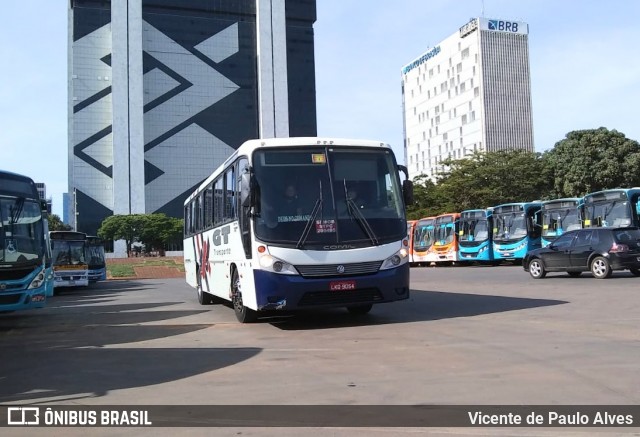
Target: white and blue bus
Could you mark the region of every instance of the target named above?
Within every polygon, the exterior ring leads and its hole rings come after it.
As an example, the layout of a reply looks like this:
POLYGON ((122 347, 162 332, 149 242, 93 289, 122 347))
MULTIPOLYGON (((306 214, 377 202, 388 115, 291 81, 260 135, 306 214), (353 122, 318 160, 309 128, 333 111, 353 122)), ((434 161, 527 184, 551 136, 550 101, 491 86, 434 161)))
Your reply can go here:
POLYGON ((266 311, 345 307, 353 314, 366 314, 374 304, 407 299, 409 295, 409 273, 407 227, 404 204, 412 198, 412 183, 407 179, 401 184, 399 169, 406 173, 406 168, 398 166, 392 150, 387 144, 370 141, 312 138, 283 138, 246 141, 185 200, 184 259, 187 283, 196 288, 200 304, 209 304, 220 299, 231 301, 239 322, 251 322, 266 311))
POLYGON ((492 232, 494 255, 494 260, 509 260, 517 263, 522 261, 527 252, 541 247, 541 231, 536 222, 536 217, 541 207, 541 202, 519 202, 500 205, 493 208, 493 228, 492 232))
POLYGON ((88 266, 85 255, 86 237, 85 233, 73 231, 49 231, 49 237, 51 248, 54 284, 54 288, 67 287, 88 286, 89 282, 88 273, 88 266))
POLYGON ((640 187, 633 188, 619 188, 600 191, 587 194, 583 199, 582 211, 585 228, 594 227, 613 227, 640 226, 640 187))
POLYGON ((48 280, 46 261, 45 217, 46 209, 44 209, 34 182, 30 177, 0 170, 0 312, 20 310, 43 307, 46 302, 46 292, 48 280))
POLYGON ((582 203, 582 198, 560 198, 541 202, 541 208, 538 221, 542 229, 541 234, 541 246, 545 247, 550 244, 565 232, 576 229, 582 229, 581 205, 582 203))
POLYGON ((480 209, 466 210, 461 212, 460 216, 458 249, 460 261, 475 262, 490 262, 494 261, 492 231, 493 225, 492 208, 480 209))

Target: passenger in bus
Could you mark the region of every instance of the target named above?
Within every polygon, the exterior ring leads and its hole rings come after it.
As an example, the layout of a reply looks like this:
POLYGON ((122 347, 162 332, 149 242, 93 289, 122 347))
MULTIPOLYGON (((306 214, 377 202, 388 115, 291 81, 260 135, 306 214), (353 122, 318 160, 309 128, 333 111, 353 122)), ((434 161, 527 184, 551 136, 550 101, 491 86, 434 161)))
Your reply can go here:
POLYGON ((350 199, 361 212, 366 208, 366 204, 360 194, 357 186, 353 183, 347 185, 346 199, 338 203, 338 216, 350 216, 349 210, 347 204, 347 199, 350 199))
POLYGON ((302 213, 296 187, 294 183, 289 183, 285 185, 285 190, 283 195, 282 210, 281 215, 290 216, 296 216, 302 213))

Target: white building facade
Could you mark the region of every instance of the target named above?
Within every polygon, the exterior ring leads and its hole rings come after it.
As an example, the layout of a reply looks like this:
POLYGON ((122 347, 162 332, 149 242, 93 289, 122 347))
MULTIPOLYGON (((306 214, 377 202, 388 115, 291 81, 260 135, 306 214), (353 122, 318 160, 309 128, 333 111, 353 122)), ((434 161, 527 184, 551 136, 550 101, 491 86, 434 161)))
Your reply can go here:
POLYGON ((531 102, 528 42, 528 25, 522 22, 475 18, 456 32, 402 68, 401 75, 403 106, 405 160, 411 178, 424 174, 433 181, 446 169, 442 162, 449 158, 460 159, 473 153, 514 149, 534 150, 531 102))

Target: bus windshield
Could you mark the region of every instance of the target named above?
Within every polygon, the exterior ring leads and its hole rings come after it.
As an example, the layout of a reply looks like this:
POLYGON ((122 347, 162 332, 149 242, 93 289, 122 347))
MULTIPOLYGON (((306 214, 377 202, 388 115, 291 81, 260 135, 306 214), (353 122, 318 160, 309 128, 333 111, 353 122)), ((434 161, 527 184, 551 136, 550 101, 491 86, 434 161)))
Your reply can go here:
POLYGON ((0 197, 0 265, 32 264, 41 262, 44 254, 44 234, 40 203, 33 200, 27 200, 23 197, 0 197))
POLYGON ((454 240, 455 235, 455 231, 453 223, 446 225, 440 225, 435 228, 435 241, 434 245, 444 245, 452 243, 454 240))
POLYGON ((399 179, 393 154, 385 149, 342 149, 337 146, 327 147, 318 146, 301 149, 259 149, 253 155, 253 169, 257 186, 255 232, 256 238, 266 242, 309 248, 319 245, 349 244, 362 246, 382 244, 406 238, 406 223, 399 179))
POLYGON ((460 241, 473 241, 477 242, 486 241, 489 237, 489 226, 487 218, 480 219, 476 218, 461 218, 460 225, 460 241))
POLYGON ((527 236, 527 227, 525 213, 523 212, 515 213, 517 212, 506 213, 494 214, 494 240, 509 240, 520 239, 527 236))
POLYGON ((86 264, 84 248, 85 244, 84 241, 54 240, 51 241, 52 247, 52 258, 54 266, 65 266, 86 264))
POLYGON ((423 220, 417 222, 415 226, 414 235, 414 250, 418 252, 426 251, 433 245, 434 239, 434 231, 433 220, 423 220))
POLYGON ((101 243, 87 242, 85 249, 85 258, 88 264, 90 269, 95 269, 105 267, 105 252, 104 247, 101 243))
POLYGON ((630 226, 632 223, 632 213, 628 200, 611 200, 585 205, 584 209, 585 213, 585 224, 590 222, 590 226, 617 227, 630 226))
POLYGON ((559 236, 568 231, 581 228, 581 224, 579 214, 577 208, 566 208, 568 209, 545 210, 542 211, 542 236, 559 236))

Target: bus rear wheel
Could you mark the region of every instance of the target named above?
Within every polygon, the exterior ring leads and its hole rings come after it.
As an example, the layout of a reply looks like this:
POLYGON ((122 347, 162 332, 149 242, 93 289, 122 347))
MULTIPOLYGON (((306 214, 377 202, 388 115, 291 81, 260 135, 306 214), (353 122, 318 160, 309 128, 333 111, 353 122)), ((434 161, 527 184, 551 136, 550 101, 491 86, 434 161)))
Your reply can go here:
POLYGON ((368 305, 348 306, 347 309, 351 315, 364 315, 368 313, 369 313, 372 308, 373 304, 369 304, 368 305))
POLYGON ((237 269, 233 269, 231 280, 231 290, 233 307, 237 320, 241 323, 249 323, 254 322, 257 318, 257 313, 243 305, 242 295, 240 287, 239 275, 237 269))

